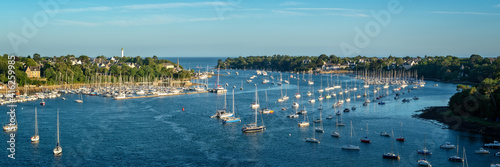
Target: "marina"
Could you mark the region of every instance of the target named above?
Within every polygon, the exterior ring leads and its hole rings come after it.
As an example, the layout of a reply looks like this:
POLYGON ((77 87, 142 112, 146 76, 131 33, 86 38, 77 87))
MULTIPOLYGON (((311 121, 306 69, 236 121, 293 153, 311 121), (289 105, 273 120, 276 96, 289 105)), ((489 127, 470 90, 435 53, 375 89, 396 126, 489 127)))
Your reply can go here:
MULTIPOLYGON (((321 164, 362 164, 374 163, 378 166, 413 166, 425 156, 414 151, 424 148, 433 154, 424 158, 434 166, 455 166, 457 162, 448 161, 448 157, 456 155, 455 149, 442 149, 440 144, 460 139, 460 150, 464 149, 473 151, 467 153, 468 160, 475 160, 474 164, 485 165, 495 162, 494 155, 498 150, 492 150, 490 154, 477 154, 473 152, 485 144, 494 146, 493 139, 469 133, 443 129, 441 125, 412 117, 416 111, 425 107, 446 105, 448 99, 455 91, 456 84, 440 83, 437 87, 425 86, 410 92, 402 91, 376 94, 367 90, 368 96, 359 98, 354 96, 366 92, 362 87, 355 91, 350 88, 351 82, 364 83, 350 75, 329 76, 333 74, 313 75, 309 78, 316 83, 308 89, 298 89, 298 85, 294 84, 249 83, 240 84, 244 78, 255 74, 255 70, 220 70, 232 74, 220 77, 220 81, 233 89, 228 95, 193 91, 177 94, 183 96, 171 96, 145 95, 134 97, 125 97, 124 100, 88 95, 83 96, 84 103, 76 103, 71 99, 80 99, 80 94, 63 93, 58 97, 45 99, 46 105, 40 107, 39 100, 18 103, 18 122, 20 127, 17 132, 20 141, 16 146, 19 157, 30 158, 39 157, 40 162, 28 161, 17 164, 29 165, 51 163, 60 163, 78 165, 140 164, 147 162, 144 158, 155 155, 155 159, 147 159, 148 163, 158 163, 172 165, 191 165, 196 166, 209 163, 223 166, 228 164, 239 165, 250 163, 257 166, 282 164, 293 165, 308 165, 302 161, 285 158, 295 156, 294 152, 301 150, 308 153, 303 157, 321 164), (332 83, 344 83, 341 88, 326 89, 321 93, 328 94, 343 92, 344 99, 350 95, 351 101, 342 103, 338 108, 328 107, 318 110, 318 106, 331 106, 340 100, 337 96, 314 103, 308 103, 309 97, 293 98, 300 108, 292 108, 290 103, 278 102, 285 92, 305 94, 312 89, 316 91, 321 87, 334 87, 332 83), (227 119, 209 119, 216 109, 224 108, 225 98, 233 104, 239 119, 226 124, 227 119), (58 107, 60 111, 60 140, 65 152, 55 160, 53 156, 44 155, 54 149, 55 129, 46 127, 53 126, 58 107), (102 161, 89 162, 84 159, 92 157, 95 150, 105 146, 113 149, 103 150, 102 156, 115 160, 111 163, 102 161), (265 105, 253 108, 248 105, 255 101, 256 95, 260 99, 269 99, 266 107, 276 112, 263 114, 256 112, 265 105), (32 144, 29 138, 33 135, 34 107, 38 107, 38 133, 41 141, 32 144), (386 104, 369 103, 364 107, 365 99, 376 100, 368 97, 380 97, 386 104), (291 113, 299 112, 301 109, 308 112, 295 119, 286 118, 291 113), (157 135, 173 138, 178 141, 159 142, 157 135), (321 118, 320 114, 332 117, 321 121, 308 120, 303 118, 321 118), (370 144, 362 144, 358 139, 366 136, 370 136, 370 144), (402 98, 412 99, 416 95, 420 100, 403 103, 402 98), (429 129, 425 143, 420 129, 429 129), (280 150, 281 158, 265 158, 275 154, 276 150, 280 150), (343 144, 348 149, 357 148, 357 152, 342 151, 343 144), (143 147, 149 150, 138 155, 135 150, 143 147), (338 119, 350 126, 335 126, 338 119), (298 128, 297 124, 304 121, 311 125, 298 128), (395 138, 404 136, 405 142, 398 142, 395 138), (141 139, 148 146, 132 142, 141 139), (397 92, 401 95, 401 100, 393 98, 397 92), (289 110, 280 110, 284 105, 291 108, 289 110), (352 107, 358 108, 347 112, 341 112, 352 107), (388 134, 391 130, 395 130, 393 138, 388 134), (315 145, 304 143, 304 138, 315 145), (324 133, 316 131, 320 126, 324 133), (178 145, 181 141, 190 145, 178 145), (125 129, 145 129, 140 131, 125 129), (350 130, 352 121, 352 139, 350 130), (326 158, 329 161, 318 161, 326 158), (62 96, 69 100, 61 100, 62 96), (342 89, 349 90, 348 94, 342 89), (169 154, 175 156, 161 156, 169 154)), ((262 75, 256 75, 253 80, 263 80, 262 75)), ((291 73, 282 73, 283 78, 288 78, 291 73)), ((309 80, 298 82, 302 85, 307 85, 309 80)), ((209 82, 214 83, 216 78, 212 77, 209 82)), ((268 76, 276 73, 267 72, 268 76)), ((438 83, 430 81, 430 85, 438 83)))
POLYGON ((49 0, 45 1, 0 1, 3 17, 0 33, 3 37, 0 61, 0 112, 2 158, 0 167, 51 166, 58 167, 149 166, 294 167, 352 166, 399 167, 423 166, 432 167, 500 167, 500 64, 499 1, 377 1, 327 1, 280 0, 272 1, 151 1, 71 1, 49 0))

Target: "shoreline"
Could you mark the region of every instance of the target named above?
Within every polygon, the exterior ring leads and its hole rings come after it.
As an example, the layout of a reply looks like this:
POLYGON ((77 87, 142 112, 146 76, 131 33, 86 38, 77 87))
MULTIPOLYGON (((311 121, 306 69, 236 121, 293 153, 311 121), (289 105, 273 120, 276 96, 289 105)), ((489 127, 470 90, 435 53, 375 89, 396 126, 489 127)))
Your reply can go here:
POLYGON ((437 82, 447 83, 460 84, 473 85, 480 84, 478 83, 467 81, 444 81, 440 79, 430 78, 425 78, 424 80, 432 81, 437 82))
POLYGON ((451 112, 448 108, 448 106, 433 106, 429 107, 425 107, 424 109, 415 111, 415 114, 411 117, 427 120, 431 120, 436 121, 445 125, 447 129, 453 129, 451 130, 461 131, 488 136, 496 137, 500 137, 500 122, 498 123, 482 121, 483 122, 474 122, 466 120, 464 117, 451 114, 451 112))

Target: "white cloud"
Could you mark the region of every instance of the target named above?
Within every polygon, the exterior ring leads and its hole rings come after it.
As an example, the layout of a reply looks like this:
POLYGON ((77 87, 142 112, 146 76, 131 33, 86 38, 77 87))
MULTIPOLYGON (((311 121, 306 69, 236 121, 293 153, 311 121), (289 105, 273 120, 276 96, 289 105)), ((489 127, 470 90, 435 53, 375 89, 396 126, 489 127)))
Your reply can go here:
POLYGON ((159 9, 174 8, 193 7, 213 6, 228 6, 232 3, 214 1, 216 2, 204 2, 184 3, 172 3, 152 4, 142 4, 134 5, 122 6, 119 8, 132 10, 149 9, 159 9))
POLYGON ((225 2, 216 1, 212 2, 204 2, 182 3, 171 3, 149 4, 145 4, 129 5, 112 7, 106 6, 94 7, 78 8, 62 9, 57 12, 66 13, 87 12, 91 12, 108 11, 117 9, 136 10, 160 9, 176 8, 193 7, 203 7, 207 6, 211 7, 230 6, 236 6, 231 3, 225 2))
POLYGON ((436 12, 431 12, 429 13, 444 14, 459 14, 474 15, 500 15, 500 13, 490 13, 474 12, 456 12, 440 11, 434 11, 436 12))
POLYGON ((340 14, 341 16, 352 17, 371 17, 369 15, 360 13, 355 13, 357 14, 340 14))
POLYGON ((97 23, 89 22, 78 21, 66 20, 54 20, 56 21, 52 24, 58 25, 73 26, 79 26, 94 27, 99 25, 97 23))
POLYGON ((150 16, 136 18, 118 19, 114 20, 91 22, 78 21, 66 20, 57 20, 53 23, 56 25, 71 26, 84 26, 88 27, 107 26, 135 26, 154 25, 158 25, 171 23, 186 22, 212 21, 224 20, 224 18, 213 17, 189 18, 179 17, 168 15, 154 15, 150 16))
POLYGON ((82 8, 66 9, 62 9, 57 12, 66 13, 83 12, 100 11, 108 11, 112 9, 111 7, 102 6, 100 7, 94 7, 82 8))
POLYGON ((496 4, 498 5, 495 5, 495 7, 500 7, 500 4, 496 4))
POLYGON ((299 16, 299 15, 301 16, 308 15, 307 13, 297 12, 282 10, 272 10, 273 13, 275 13, 287 15, 292 15, 299 16))
POLYGON ((288 1, 284 2, 278 5, 283 6, 294 6, 301 5, 304 3, 292 1, 288 1))
POLYGON ((340 8, 287 8, 287 10, 301 10, 318 11, 361 11, 356 9, 340 8))
POLYGON ((356 9, 338 8, 287 8, 283 10, 273 10, 274 13, 278 13, 292 15, 331 15, 335 16, 354 17, 370 17, 369 15, 362 13, 359 12, 363 10, 360 10, 356 9), (338 13, 332 13, 330 12, 335 12, 334 11, 338 13), (311 13, 306 13, 306 12, 310 12, 311 13))

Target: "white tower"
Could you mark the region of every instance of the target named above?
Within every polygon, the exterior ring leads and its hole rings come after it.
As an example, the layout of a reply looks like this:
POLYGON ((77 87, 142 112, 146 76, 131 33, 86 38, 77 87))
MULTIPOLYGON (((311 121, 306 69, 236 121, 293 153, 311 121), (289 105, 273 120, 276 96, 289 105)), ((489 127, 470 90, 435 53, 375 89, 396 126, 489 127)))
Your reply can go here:
POLYGON ((121 57, 125 56, 124 55, 124 51, 122 47, 121 49, 121 57))

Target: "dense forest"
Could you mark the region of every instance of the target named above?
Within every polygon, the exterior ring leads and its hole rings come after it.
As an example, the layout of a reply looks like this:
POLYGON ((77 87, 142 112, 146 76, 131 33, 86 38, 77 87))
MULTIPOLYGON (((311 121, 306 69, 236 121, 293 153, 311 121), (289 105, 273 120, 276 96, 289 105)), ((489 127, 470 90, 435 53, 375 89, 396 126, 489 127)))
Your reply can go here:
POLYGON ((328 63, 333 64, 349 64, 345 70, 367 70, 371 71, 380 70, 405 69, 404 67, 412 63, 415 63, 408 70, 417 71, 419 76, 425 79, 429 79, 446 82, 467 83, 471 85, 457 85, 457 93, 450 98, 449 107, 456 115, 468 115, 477 117, 482 119, 486 118, 492 121, 497 121, 500 116, 500 111, 497 104, 500 104, 500 56, 495 58, 484 58, 479 55, 474 54, 467 58, 460 58, 453 56, 428 56, 412 58, 410 57, 395 57, 391 56, 383 58, 359 56, 353 57, 338 57, 334 55, 327 56, 323 54, 319 56, 292 56, 284 55, 262 56, 255 56, 232 58, 227 58, 225 61, 219 60, 217 65, 221 68, 252 69, 261 69, 279 71, 307 71, 317 69, 328 63))
POLYGON ((464 116, 472 116, 491 121, 499 121, 500 113, 499 107, 497 106, 500 102, 500 79, 498 78, 493 79, 489 78, 486 78, 479 84, 473 86, 465 85, 458 85, 457 88, 458 93, 452 96, 448 104, 449 108, 453 111, 454 114, 464 116))
POLYGON ((233 58, 228 58, 223 61, 220 58, 217 65, 221 68, 246 69, 263 69, 277 71, 307 71, 316 69, 327 63, 339 64, 356 63, 356 65, 352 70, 376 69, 385 68, 394 64, 398 66, 403 65, 405 61, 409 61, 414 58, 408 57, 396 57, 390 56, 386 58, 381 58, 361 56, 351 57, 338 57, 334 55, 328 56, 324 54, 317 57, 311 56, 294 56, 284 55, 262 56, 253 56, 233 58), (364 63, 359 63, 361 59, 364 63))
MULTIPOLYGON (((166 63, 175 64, 168 60, 160 59, 156 56, 143 58, 139 56, 135 57, 112 57, 116 60, 109 60, 104 56, 97 56, 101 61, 108 64, 108 68, 103 67, 99 67, 99 63, 91 62, 89 57, 84 55, 77 57, 73 55, 69 55, 57 57, 43 57, 38 54, 34 54, 33 57, 15 57, 15 69, 17 86, 22 86, 26 83, 27 84, 40 85, 44 84, 51 85, 59 83, 82 83, 96 81, 105 81, 118 82, 118 77, 122 76, 123 80, 128 81, 140 81, 146 79, 150 81, 159 77, 169 77, 178 79, 191 78, 192 71, 181 70, 177 71, 172 68, 168 69, 161 64, 166 63), (41 78, 38 79, 28 78, 25 72, 27 66, 41 66, 41 78), (80 60, 81 64, 73 64, 70 60, 80 60), (132 63, 140 68, 127 66, 127 63, 132 63)), ((4 54, 0 59, 0 80, 4 83, 8 82, 7 67, 7 59, 8 55, 4 54)))

